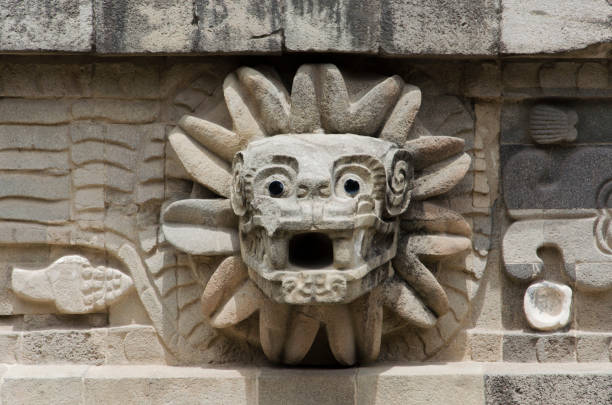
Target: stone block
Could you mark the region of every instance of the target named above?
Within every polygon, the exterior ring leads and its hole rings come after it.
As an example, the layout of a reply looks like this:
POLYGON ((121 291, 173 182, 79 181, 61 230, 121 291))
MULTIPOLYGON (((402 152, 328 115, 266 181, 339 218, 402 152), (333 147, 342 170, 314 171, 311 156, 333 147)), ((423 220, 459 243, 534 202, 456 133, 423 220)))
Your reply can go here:
POLYGON ((139 328, 128 332, 126 335, 123 343, 126 357, 130 364, 160 364, 164 363, 164 350, 159 341, 156 333, 152 326, 147 328, 139 328))
POLYGON ((612 379, 608 368, 597 368, 559 367, 559 364, 551 364, 549 368, 543 368, 541 364, 536 368, 518 368, 501 364, 497 370, 488 371, 485 377, 486 404, 530 404, 535 403, 544 405, 573 404, 601 404, 610 402, 610 392, 612 392, 612 379))
POLYGON ((436 365, 421 365, 417 367, 376 367, 360 368, 357 375, 356 403, 360 405, 389 404, 475 404, 485 404, 482 366, 475 364, 458 364, 436 365))
POLYGON ((68 131, 68 126, 44 126, 30 125, 26 126, 18 125, 0 125, 0 150, 7 149, 58 151, 68 150, 69 146, 68 131))
POLYGON ((71 96, 76 97, 86 96, 91 94, 89 85, 92 74, 92 65, 84 63, 55 63, 51 64, 41 63, 5 63, 0 65, 0 95, 10 97, 25 97, 38 98, 71 96))
POLYGON ((493 331, 489 333, 476 331, 469 331, 469 342, 472 361, 485 362, 494 362, 502 360, 502 345, 503 337, 501 333, 493 331))
POLYGON ((0 335, 0 363, 16 363, 16 354, 18 350, 19 344, 19 333, 7 332, 9 333, 3 331, 0 335))
POLYGON ((92 0, 1 0, 0 5, 0 51, 50 51, 89 52, 92 48, 93 23, 92 0))
POLYGON ((499 0, 456 1, 438 0, 424 2, 416 0, 383 0, 381 15, 381 51, 386 54, 397 55, 496 55, 498 51, 499 13, 499 0))
POLYGON ((577 336, 576 347, 576 356, 578 362, 610 362, 609 348, 611 337, 610 335, 598 334, 581 334, 577 336))
POLYGON ((592 45, 612 40, 612 30, 610 30, 610 20, 612 13, 609 2, 605 0, 585 0, 578 2, 571 0, 502 0, 501 35, 500 50, 502 54, 523 54, 556 53, 582 49, 592 45))
POLYGON ((285 46, 288 51, 353 52, 376 53, 379 48, 381 0, 369 1, 342 0, 328 1, 319 0, 311 1, 304 1, 284 0, 284 24, 285 46))
POLYGON ((11 367, 4 375, 0 395, 3 404, 44 405, 48 404, 69 405, 81 404, 83 395, 82 378, 86 370, 86 366, 64 366, 58 365, 48 366, 29 366, 20 365, 11 367))
MULTIPOLYGON (((612 126, 612 102, 605 100, 570 99, 554 105, 570 110, 575 111, 578 117, 578 121, 575 128, 578 133, 575 144, 610 143, 609 130, 612 126)), ((541 103, 529 100, 519 104, 507 103, 503 105, 501 119, 502 131, 501 144, 535 144, 529 133, 529 116, 534 107, 541 103)))
POLYGON ((576 338, 573 336, 562 334, 554 334, 540 337, 536 344, 536 349, 538 361, 543 362, 555 362, 559 363, 574 362, 576 361, 576 338))
POLYGON ((76 102, 72 108, 72 113, 75 119, 106 119, 118 123, 145 123, 152 122, 157 116, 159 112, 159 103, 152 101, 135 101, 82 99, 76 102))
POLYGON ((95 63, 93 79, 91 85, 93 97, 123 98, 132 99, 136 98, 155 99, 159 97, 159 67, 154 65, 123 63, 95 63))
POLYGON ((356 392, 355 369, 317 370, 309 369, 305 370, 291 369, 262 369, 258 379, 258 395, 259 403, 272 404, 297 404, 328 405, 354 403, 359 396, 356 392))
POLYGON ((70 101, 66 100, 55 100, 43 99, 37 100, 18 98, 4 98, 0 100, 0 122, 7 124, 52 124, 67 123, 70 119, 69 109, 70 107, 70 101))
POLYGON ((281 24, 281 16, 279 0, 246 0, 210 3, 206 1, 183 2, 172 0, 151 0, 134 2, 127 0, 116 1, 106 0, 94 0, 95 20, 96 50, 101 53, 158 53, 217 52, 280 52, 282 47, 281 24))
POLYGON ((104 363, 104 353, 103 342, 100 335, 96 331, 84 330, 48 330, 44 331, 24 333, 22 337, 21 351, 19 355, 19 362, 26 364, 63 363, 92 364, 100 365, 104 363))
POLYGON ((255 371, 248 369, 229 370, 152 366, 115 366, 90 368, 85 376, 84 383, 84 403, 93 405, 112 404, 185 404, 191 403, 212 404, 251 404, 256 396, 255 371))
POLYGON ((597 199, 600 187, 612 178, 612 166, 602 164, 612 156, 612 146, 603 145, 597 146, 578 146, 571 148, 556 146, 544 149, 533 146, 502 145, 500 153, 501 160, 505 202, 509 209, 556 209, 597 208, 598 204, 597 199))
POLYGON ((522 334, 506 334, 503 336, 502 347, 503 361, 508 362, 537 362, 536 344, 538 341, 538 336, 534 335, 522 334))

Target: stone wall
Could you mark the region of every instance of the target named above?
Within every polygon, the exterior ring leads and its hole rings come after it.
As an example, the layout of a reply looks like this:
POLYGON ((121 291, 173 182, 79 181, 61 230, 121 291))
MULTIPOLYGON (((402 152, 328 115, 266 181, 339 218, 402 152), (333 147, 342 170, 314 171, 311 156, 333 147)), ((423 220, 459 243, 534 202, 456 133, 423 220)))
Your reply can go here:
POLYGON ((53 51, 107 54, 188 53, 256 53, 279 54, 283 52, 342 52, 374 54, 389 56, 436 56, 449 55, 469 57, 547 54, 587 50, 575 56, 594 54, 605 58, 612 35, 609 29, 611 14, 609 2, 605 0, 562 1, 468 0, 457 1, 437 0, 425 3, 408 0, 386 0, 358 1, 244 0, 232 2, 210 2, 204 1, 182 2, 170 0, 157 1, 57 0, 47 2, 35 1, 3 0, 0 4, 3 22, 0 38, 0 52, 30 52, 53 51))
POLYGON ((610 58, 612 7, 609 1, 336 1, 258 1, 216 2, 65 0, 47 2, 0 0, 0 223, 0 403, 189 403, 327 403, 604 403, 609 400, 612 336, 609 306, 612 292, 612 168, 612 65, 610 58), (252 268, 244 266, 249 214, 240 213, 234 152, 244 150, 251 140, 284 133, 354 132, 393 141, 410 152, 412 201, 396 220, 398 255, 418 276, 402 273, 399 259, 389 266, 390 276, 338 311, 276 308, 285 297, 267 300, 252 268), (294 330, 302 357, 288 355, 284 339, 294 330), (299 363, 328 369, 271 368, 272 362, 299 363))

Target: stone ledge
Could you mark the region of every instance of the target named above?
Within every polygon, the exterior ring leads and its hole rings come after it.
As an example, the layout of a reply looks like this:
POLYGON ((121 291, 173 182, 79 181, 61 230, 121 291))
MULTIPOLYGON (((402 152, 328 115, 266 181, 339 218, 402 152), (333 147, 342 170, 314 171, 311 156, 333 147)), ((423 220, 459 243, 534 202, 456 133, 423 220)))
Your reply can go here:
POLYGON ((0 53, 36 53, 51 52, 109 54, 115 55, 212 53, 217 54, 278 54, 284 52, 337 52, 394 56, 429 56, 494 57, 508 55, 549 55, 582 50, 581 57, 605 58, 611 49, 612 33, 609 28, 612 6, 605 0, 586 0, 579 2, 572 0, 431 0, 427 2, 412 0, 339 0, 332 2, 320 0, 238 0, 222 2, 159 0, 26 0, 0 0, 0 53))
POLYGON ((533 403, 584 404, 605 403, 612 387, 612 365, 597 363, 567 364, 469 363, 452 363, 446 364, 392 365, 342 369, 296 369, 267 367, 223 368, 176 367, 166 366, 0 365, 0 403, 21 404, 140 404, 191 403, 212 404, 229 403, 233 405, 282 404, 387 404, 391 403, 422 404, 436 403, 459 404, 533 403))

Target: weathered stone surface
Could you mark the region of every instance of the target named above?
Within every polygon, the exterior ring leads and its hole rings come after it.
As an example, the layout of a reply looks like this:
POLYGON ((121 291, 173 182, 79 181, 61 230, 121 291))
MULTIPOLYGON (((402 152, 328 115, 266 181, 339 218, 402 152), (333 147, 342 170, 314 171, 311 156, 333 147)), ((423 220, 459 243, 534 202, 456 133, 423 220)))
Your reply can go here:
POLYGON ((601 186, 612 178, 612 166, 603 164, 612 156, 612 146, 607 145, 593 146, 577 146, 573 148, 566 148, 557 146, 544 149, 531 146, 507 145, 501 145, 501 158, 504 192, 504 197, 507 207, 512 210, 521 209, 562 209, 595 208, 599 206, 598 199, 601 186))
MULTIPOLYGON (((559 103, 546 102, 546 104, 567 111, 574 111, 579 121, 575 125, 577 136, 573 143, 565 141, 565 146, 612 142, 610 131, 612 127, 612 102, 607 100, 569 99, 559 103)), ((536 144, 530 137, 529 128, 530 116, 534 107, 542 103, 538 101, 526 100, 520 103, 504 103, 502 110, 501 122, 502 128, 501 141, 502 145, 536 144)))
POLYGON ((377 53, 379 45, 381 0, 367 1, 343 0, 330 1, 318 0, 313 1, 293 0, 284 0, 284 30, 285 46, 288 51, 312 51, 327 52, 331 51, 377 53))
POLYGON ((26 334, 22 337, 22 344, 19 363, 34 364, 65 363, 88 364, 94 364, 99 365, 103 364, 105 359, 103 346, 100 338, 95 331, 87 330, 45 330, 47 331, 34 332, 26 334))
POLYGON ((503 357, 503 361, 508 362, 537 362, 536 344, 538 340, 537 336, 530 334, 521 335, 516 333, 504 334, 502 346, 503 357))
POLYGON ((585 48, 592 45, 612 40, 612 32, 610 28, 610 20, 612 12, 609 2, 602 0, 586 0, 578 2, 570 0, 502 0, 501 35, 500 50, 502 54, 530 54, 563 52, 585 48))
POLYGON ((610 402, 610 392, 612 388, 612 379, 605 369, 600 371, 578 370, 566 374, 559 371, 559 365, 555 365, 556 370, 551 368, 547 374, 543 371, 536 374, 531 374, 526 370, 522 372, 510 373, 499 370, 498 375, 493 373, 485 376, 486 404, 519 404, 534 403, 550 405, 557 404, 598 404, 610 402))
POLYGON ((190 403, 218 404, 229 403, 238 405, 251 404, 257 393, 254 370, 245 369, 231 370, 148 366, 132 366, 128 367, 101 367, 89 369, 84 377, 84 404, 137 404, 148 403, 161 405, 171 403, 181 404, 190 403))
POLYGON ((142 53, 235 52, 255 53, 260 52, 279 52, 281 48, 281 16, 280 5, 277 0, 246 0, 217 3, 210 3, 206 1, 178 2, 169 0, 157 1, 152 0, 135 2, 124 0, 120 1, 96 0, 94 6, 96 17, 96 50, 101 53, 142 53))
MULTIPOLYGON (((203 294, 204 312, 212 327, 235 330, 259 310, 259 341, 268 359, 296 364, 306 357, 321 327, 335 361, 345 365, 376 360, 380 349, 384 305, 407 323, 421 328, 436 327, 436 319, 449 312, 447 294, 420 257, 436 262, 461 254, 471 248, 469 224, 459 215, 442 207, 391 221, 410 209, 410 200, 425 200, 448 192, 461 182, 470 167, 471 157, 463 152, 466 140, 450 136, 432 136, 421 139, 410 131, 421 102, 421 91, 415 86, 405 84, 399 76, 370 78, 344 74, 333 64, 312 64, 299 66, 290 92, 271 68, 240 68, 226 76, 223 84, 224 110, 215 107, 179 118, 178 127, 170 131, 169 142, 192 180, 225 199, 189 199, 170 203, 164 208, 162 229, 165 239, 178 249, 192 255, 241 255, 251 280, 226 261, 218 265, 203 294), (415 217, 422 220, 419 231, 428 232, 408 239, 395 237, 401 221, 409 225, 415 217), (379 285, 391 276, 391 262, 397 276, 392 288, 380 289, 379 285), (236 217, 222 213, 231 206, 236 217), (238 218, 238 233, 232 227, 234 218, 238 218), (448 235, 435 235, 443 229, 448 235), (301 309, 295 305, 313 304, 301 309), (233 157, 230 175, 228 162, 233 157)), ((435 130, 457 135, 456 121, 471 129, 473 121, 454 97, 444 114, 435 113, 441 127, 435 130), (460 115, 443 124, 445 113, 460 115)), ((469 310, 458 304, 457 313, 449 313, 437 326, 434 352, 452 337, 469 310)), ((328 363, 321 353, 307 361, 328 363)), ((184 101, 191 110, 197 104, 184 101)))
POLYGON ((383 0, 381 18, 381 52, 394 55, 496 55, 498 51, 499 19, 500 6, 499 0, 457 1, 439 0, 423 2, 412 0, 383 0))
POLYGON ((316 405, 328 405, 346 403, 354 403, 359 396, 355 391, 355 384, 356 374, 355 369, 350 369, 343 370, 325 370, 321 369, 314 373, 307 370, 273 369, 262 370, 258 378, 258 391, 260 403, 271 404, 287 404, 296 403, 316 405))
POLYGON ((480 365, 457 364, 445 366, 432 365, 417 367, 376 367, 359 369, 357 376, 357 382, 356 403, 361 405, 372 404, 399 404, 403 403, 416 404, 429 404, 433 403, 446 404, 485 404, 483 370, 480 365))
POLYGON ((82 378, 86 371, 86 366, 20 366, 12 367, 4 374, 0 394, 3 403, 12 404, 22 404, 41 405, 50 403, 68 405, 81 404, 83 392, 82 378))
POLYGON ((0 51, 62 51, 71 53, 76 52, 88 52, 92 50, 93 22, 92 0, 48 0, 43 1, 33 0, 1 0, 0 5, 0 51))

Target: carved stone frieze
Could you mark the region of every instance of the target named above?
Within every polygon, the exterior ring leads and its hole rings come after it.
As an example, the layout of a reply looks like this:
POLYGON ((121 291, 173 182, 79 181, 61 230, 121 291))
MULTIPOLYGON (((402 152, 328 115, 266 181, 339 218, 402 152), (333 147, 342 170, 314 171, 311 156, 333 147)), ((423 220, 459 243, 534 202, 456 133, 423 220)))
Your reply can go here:
MULTIPOLYGON (((597 145, 602 124, 611 118, 609 113, 601 115, 601 105, 594 103, 581 103, 570 101, 543 104, 527 102, 524 106, 509 105, 505 115, 505 131, 502 136, 502 153, 504 197, 509 214, 515 221, 507 228, 503 240, 503 256, 506 274, 516 281, 524 283, 538 281, 551 277, 584 293, 603 292, 612 288, 612 250, 610 229, 612 168, 609 163, 611 150, 609 145, 597 145), (561 264, 560 275, 544 271, 546 265, 540 255, 541 248, 554 248, 559 255, 561 264), (530 109, 528 128, 519 119, 530 109), (537 146, 526 142, 527 132, 537 146), (579 120, 576 110, 581 114, 579 120)), ((535 321, 533 306, 527 306, 542 288, 536 282, 525 293, 525 314, 532 328, 548 330, 566 326, 569 321, 535 321)), ((550 305, 560 307, 558 294, 540 294, 542 306, 550 305)), ((572 303, 570 291, 564 300, 563 309, 572 303)), ((564 286, 560 292, 570 287, 564 286)), ((568 308, 563 313, 570 313, 568 308)))
POLYGON ((415 118, 421 103, 421 91, 398 77, 348 80, 334 65, 303 65, 297 70, 289 93, 279 76, 270 68, 241 68, 227 76, 223 84, 223 101, 217 109, 210 106, 201 114, 182 116, 168 139, 190 178, 215 194, 216 198, 179 200, 168 205, 163 213, 162 231, 169 242, 188 254, 202 256, 226 256, 206 283, 202 299, 204 313, 212 326, 261 345, 268 359, 294 364, 302 361, 322 332, 336 361, 344 365, 375 360, 379 355, 382 334, 407 326, 430 329, 449 311, 449 297, 435 275, 445 264, 467 271, 465 258, 471 250, 471 228, 462 216, 434 201, 461 181, 470 167, 471 157, 464 152, 464 139, 432 134, 415 118))

